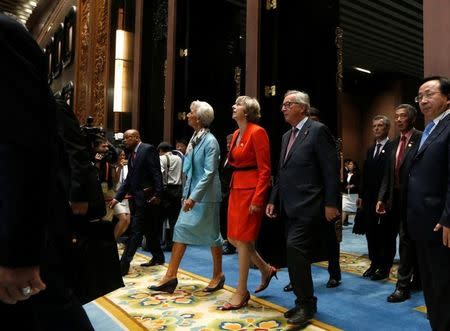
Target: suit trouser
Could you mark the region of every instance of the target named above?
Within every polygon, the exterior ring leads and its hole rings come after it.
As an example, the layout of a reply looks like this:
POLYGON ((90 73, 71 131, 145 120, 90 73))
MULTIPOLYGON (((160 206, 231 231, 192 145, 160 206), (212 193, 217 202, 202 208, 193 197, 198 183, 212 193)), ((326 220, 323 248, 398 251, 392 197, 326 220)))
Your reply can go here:
POLYGON ((399 235, 399 248, 400 262, 397 275, 397 286, 403 288, 409 288, 412 277, 420 279, 420 273, 418 268, 417 259, 416 248, 414 242, 410 238, 407 232, 405 220, 401 220, 400 224, 399 235))
POLYGON ((450 248, 444 247, 441 240, 437 241, 415 241, 422 282, 423 291, 429 317, 430 324, 433 330, 442 331, 450 331, 450 248))
MULTIPOLYGON (((381 217, 374 212, 369 212, 367 216, 367 222, 368 220, 366 236, 368 245, 369 257, 372 267, 381 269, 384 271, 389 271, 392 266, 396 251, 396 240, 398 225, 398 221, 394 220, 389 214, 381 217)), ((374 205, 373 208, 375 210, 374 205)))
POLYGON ((158 206, 146 204, 142 206, 135 206, 135 212, 132 218, 131 227, 131 233, 123 254, 121 259, 121 263, 130 263, 132 260, 139 246, 141 245, 144 233, 146 235, 147 245, 154 259, 159 262, 164 262, 165 258, 160 244, 160 240, 162 231, 162 223, 160 218, 157 214, 157 210, 158 206))
POLYGON ((339 257, 340 259, 340 244, 336 239, 336 242, 331 243, 330 246, 330 250, 328 264, 328 270, 330 277, 336 280, 340 281, 341 279, 341 271, 339 257))
POLYGON ((314 291, 311 270, 311 257, 314 239, 314 219, 296 219, 288 218, 286 221, 287 255, 287 262, 289 274, 294 293, 297 297, 296 304, 299 305, 310 302, 314 300, 314 291))

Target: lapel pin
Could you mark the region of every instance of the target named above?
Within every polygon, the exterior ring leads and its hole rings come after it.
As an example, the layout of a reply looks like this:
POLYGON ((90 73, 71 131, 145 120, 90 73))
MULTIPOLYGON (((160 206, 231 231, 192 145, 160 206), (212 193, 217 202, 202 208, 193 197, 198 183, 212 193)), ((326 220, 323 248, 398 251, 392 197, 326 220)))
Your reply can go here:
POLYGON ((410 143, 409 142, 408 147, 412 147, 412 144, 410 143))
POLYGON ((381 153, 385 153, 385 152, 384 148, 381 152, 381 153))

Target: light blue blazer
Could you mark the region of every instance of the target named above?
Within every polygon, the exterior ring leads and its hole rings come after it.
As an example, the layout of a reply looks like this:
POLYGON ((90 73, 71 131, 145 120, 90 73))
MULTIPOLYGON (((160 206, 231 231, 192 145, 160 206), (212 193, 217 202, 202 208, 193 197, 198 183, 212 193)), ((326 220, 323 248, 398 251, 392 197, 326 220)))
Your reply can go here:
POLYGON ((220 155, 220 148, 215 136, 208 132, 194 148, 192 152, 188 153, 185 157, 183 164, 183 171, 186 177, 186 182, 183 189, 183 198, 185 199, 190 198, 196 202, 206 203, 207 202, 221 202, 221 189, 218 170, 220 155))

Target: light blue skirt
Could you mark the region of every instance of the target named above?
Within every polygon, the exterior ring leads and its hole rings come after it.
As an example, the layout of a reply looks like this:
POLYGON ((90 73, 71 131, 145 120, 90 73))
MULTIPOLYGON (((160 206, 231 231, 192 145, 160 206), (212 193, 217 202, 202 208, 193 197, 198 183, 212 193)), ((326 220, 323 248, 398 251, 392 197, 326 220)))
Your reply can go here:
POLYGON ((220 202, 199 203, 197 202, 191 211, 185 212, 181 210, 177 221, 174 228, 173 241, 186 244, 212 246, 220 246, 224 243, 220 233, 220 202))

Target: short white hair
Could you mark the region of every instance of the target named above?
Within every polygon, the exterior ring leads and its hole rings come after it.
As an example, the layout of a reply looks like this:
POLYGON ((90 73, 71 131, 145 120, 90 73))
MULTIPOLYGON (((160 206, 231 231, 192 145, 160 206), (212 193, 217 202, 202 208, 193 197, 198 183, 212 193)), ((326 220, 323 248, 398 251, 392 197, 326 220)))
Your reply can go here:
POLYGON ((196 115, 201 124, 203 128, 208 128, 214 119, 214 111, 211 105, 206 102, 197 100, 191 103, 190 108, 191 110, 195 109, 197 111, 196 115))
POLYGON ((306 111, 308 112, 310 108, 310 100, 309 96, 306 92, 295 90, 290 90, 286 92, 285 97, 289 95, 294 95, 295 97, 295 101, 306 106, 306 111))

